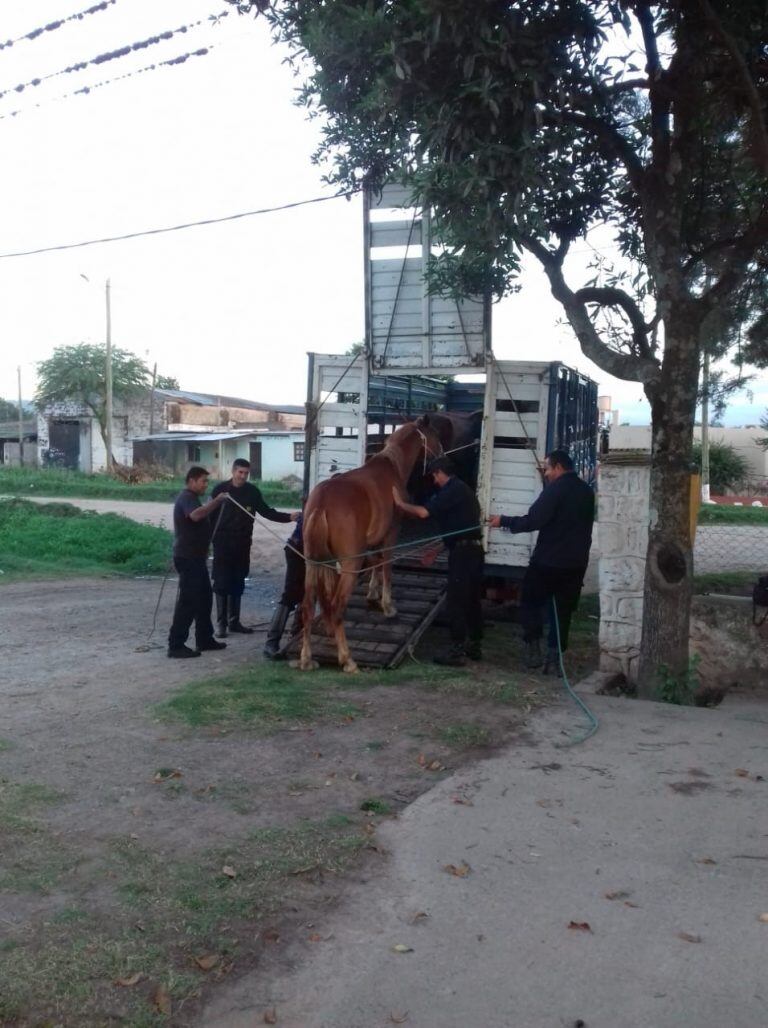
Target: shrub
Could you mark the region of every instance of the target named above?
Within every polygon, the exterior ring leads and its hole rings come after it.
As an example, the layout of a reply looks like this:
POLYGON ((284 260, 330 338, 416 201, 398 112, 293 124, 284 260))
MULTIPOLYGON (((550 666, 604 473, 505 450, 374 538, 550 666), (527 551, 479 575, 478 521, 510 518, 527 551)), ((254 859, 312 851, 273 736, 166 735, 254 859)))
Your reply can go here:
MULTIPOLYGON (((722 495, 738 486, 748 476, 749 466, 747 460, 734 449, 731 445, 719 442, 711 442, 709 448, 710 474, 710 484, 712 493, 722 495)), ((701 444, 696 443, 693 449, 693 459, 700 471, 702 457, 701 444)))

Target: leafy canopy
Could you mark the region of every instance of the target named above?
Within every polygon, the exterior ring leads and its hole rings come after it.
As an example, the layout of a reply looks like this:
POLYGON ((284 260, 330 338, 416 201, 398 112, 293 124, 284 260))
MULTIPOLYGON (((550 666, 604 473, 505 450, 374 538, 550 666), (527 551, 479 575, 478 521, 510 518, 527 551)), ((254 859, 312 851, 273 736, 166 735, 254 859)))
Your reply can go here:
MULTIPOLYGON (((90 409, 103 425, 106 402, 106 346, 99 344, 80 344, 72 346, 63 346, 55 348, 51 357, 38 363, 38 386, 35 401, 38 408, 57 402, 76 399, 90 409)), ((130 352, 117 348, 112 348, 112 366, 113 396, 122 399, 130 399, 149 387, 149 371, 142 360, 130 352)))

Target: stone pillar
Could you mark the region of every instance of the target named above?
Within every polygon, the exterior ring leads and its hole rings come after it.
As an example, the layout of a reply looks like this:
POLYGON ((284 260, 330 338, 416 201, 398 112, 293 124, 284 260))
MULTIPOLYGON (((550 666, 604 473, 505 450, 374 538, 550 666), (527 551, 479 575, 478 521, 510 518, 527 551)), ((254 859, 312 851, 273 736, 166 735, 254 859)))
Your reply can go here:
POLYGON ((637 677, 642 629, 643 595, 649 524, 650 475, 650 454, 641 451, 611 452, 601 460, 599 476, 598 507, 599 578, 600 598, 600 670, 611 673, 622 672, 629 682, 635 682, 637 677))

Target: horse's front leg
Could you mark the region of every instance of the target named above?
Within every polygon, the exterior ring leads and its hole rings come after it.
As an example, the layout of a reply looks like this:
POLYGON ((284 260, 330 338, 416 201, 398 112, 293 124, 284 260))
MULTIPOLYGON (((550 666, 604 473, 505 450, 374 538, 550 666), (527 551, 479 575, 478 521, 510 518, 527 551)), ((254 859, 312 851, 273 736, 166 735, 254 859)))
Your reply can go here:
POLYGON ((347 673, 354 673, 358 671, 358 666, 352 657, 350 651, 344 625, 344 617, 349 599, 356 585, 357 575, 363 566, 361 561, 342 562, 339 584, 334 597, 334 615, 333 628, 337 649, 338 662, 343 671, 347 673))
POLYGON ((392 599, 392 559, 395 552, 392 548, 396 542, 399 526, 395 525, 384 541, 384 562, 380 570, 382 582, 381 599, 381 608, 386 618, 393 618, 397 616, 397 610, 392 599))

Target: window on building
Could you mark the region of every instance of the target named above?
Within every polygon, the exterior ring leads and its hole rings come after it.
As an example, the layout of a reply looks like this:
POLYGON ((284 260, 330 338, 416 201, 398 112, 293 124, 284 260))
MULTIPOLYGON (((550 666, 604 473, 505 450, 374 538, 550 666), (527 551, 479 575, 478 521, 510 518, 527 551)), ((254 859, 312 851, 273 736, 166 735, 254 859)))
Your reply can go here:
POLYGON ((294 462, 303 462, 305 458, 305 442, 294 442, 293 446, 294 452, 294 462))
POLYGON ((199 463, 201 459, 200 445, 193 443, 187 443, 187 460, 191 463, 199 463))

